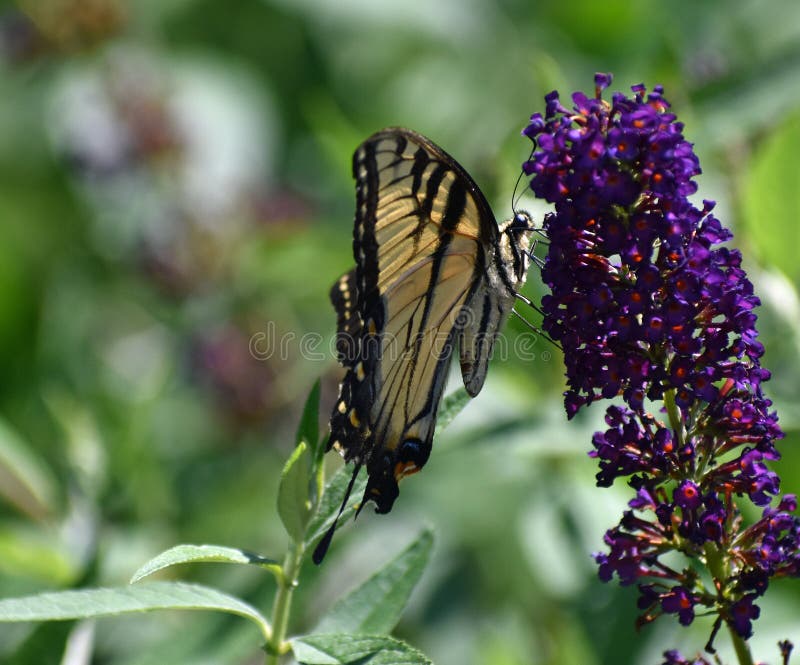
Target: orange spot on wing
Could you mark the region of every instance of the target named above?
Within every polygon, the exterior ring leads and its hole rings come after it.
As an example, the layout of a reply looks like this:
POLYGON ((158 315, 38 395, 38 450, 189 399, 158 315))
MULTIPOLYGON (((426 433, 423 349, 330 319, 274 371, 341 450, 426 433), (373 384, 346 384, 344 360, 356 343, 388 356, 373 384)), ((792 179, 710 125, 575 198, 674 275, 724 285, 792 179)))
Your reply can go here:
POLYGON ((420 470, 414 462, 398 462, 395 466, 394 472, 395 480, 398 481, 406 476, 414 474, 420 470))

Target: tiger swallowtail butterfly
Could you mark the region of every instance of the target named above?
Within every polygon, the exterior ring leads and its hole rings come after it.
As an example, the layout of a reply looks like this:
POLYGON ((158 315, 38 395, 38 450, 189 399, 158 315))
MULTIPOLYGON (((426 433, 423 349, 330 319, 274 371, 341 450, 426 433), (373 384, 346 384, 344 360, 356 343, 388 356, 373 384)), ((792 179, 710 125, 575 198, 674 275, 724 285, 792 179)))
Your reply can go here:
MULTIPOLYGON (((327 449, 334 448, 356 466, 339 513, 340 517, 361 466, 367 466, 368 482, 358 512, 369 500, 375 503, 377 513, 388 513, 399 493, 398 480, 421 469, 429 457, 437 414, 452 353, 458 343, 461 372, 466 390, 474 398, 483 386, 495 338, 510 312, 530 262, 532 221, 523 211, 498 226, 486 199, 471 177, 451 156, 427 138, 409 129, 387 128, 372 135, 360 145, 353 156, 353 175, 356 181, 356 207, 353 246, 356 266, 335 283, 329 294, 337 314, 337 356, 346 371, 331 417, 327 449)), ((325 556, 337 524, 335 520, 314 551, 313 559, 318 565, 325 556)))

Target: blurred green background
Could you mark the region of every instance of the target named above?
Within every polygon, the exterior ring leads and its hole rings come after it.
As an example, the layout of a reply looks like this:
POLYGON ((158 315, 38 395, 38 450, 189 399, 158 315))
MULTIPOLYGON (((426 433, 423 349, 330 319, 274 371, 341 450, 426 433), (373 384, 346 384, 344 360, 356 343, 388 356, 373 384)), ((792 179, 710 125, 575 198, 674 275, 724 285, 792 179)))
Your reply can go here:
MULTIPOLYGON (((349 163, 356 144, 383 125, 407 125, 435 139, 473 174, 501 218, 508 214, 515 180, 531 146, 518 133, 549 91, 592 90, 595 71, 614 72, 613 90, 662 83, 704 165, 698 198, 714 198, 763 302, 759 325, 773 379, 767 386, 787 434, 779 470, 785 491, 800 491, 800 300, 800 168, 800 4, 790 0, 596 2, 308 0, 20 0, 0 13, 0 597, 68 587, 124 584, 144 560, 177 542, 218 543, 280 556, 287 542, 274 507, 276 484, 308 389, 322 376, 324 423, 340 377, 331 349, 335 318, 326 296, 331 283, 350 266, 354 195, 349 163)), ((594 488, 594 464, 585 454, 603 413, 595 407, 568 424, 563 413, 561 359, 540 341, 530 359, 496 358, 483 392, 439 437, 425 472, 406 482, 392 515, 365 514, 338 536, 322 569, 308 569, 297 596, 292 633, 306 631, 337 594, 360 581, 430 523, 437 532, 435 556, 397 632, 440 665, 656 664, 665 647, 696 652, 709 636, 707 619, 685 630, 668 618, 635 633, 635 590, 600 584, 589 553, 602 548, 602 533, 617 521, 629 492, 594 488)), ((239 619, 207 614, 164 614, 99 622, 95 630, 68 624, 0 626, 0 663, 60 664, 66 645, 93 636, 94 664, 258 664, 258 633, 239 619)), ((777 662, 777 639, 800 641, 800 597, 797 581, 772 584, 753 641, 756 658, 777 662)), ((238 594, 268 612, 274 590, 269 576, 247 570, 197 566, 178 573, 238 594)), ((525 292, 537 298, 541 287, 534 269, 525 292)), ((525 329, 511 321, 509 343, 525 329)), ((523 201, 540 219, 544 207, 523 201)), ((727 658, 726 636, 717 641, 727 658)))

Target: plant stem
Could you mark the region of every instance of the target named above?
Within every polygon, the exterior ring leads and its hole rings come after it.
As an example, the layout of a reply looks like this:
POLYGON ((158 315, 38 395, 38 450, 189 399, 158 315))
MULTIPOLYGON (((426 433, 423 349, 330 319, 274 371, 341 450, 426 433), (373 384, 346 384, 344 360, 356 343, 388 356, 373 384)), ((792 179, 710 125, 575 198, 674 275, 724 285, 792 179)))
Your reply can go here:
POLYGON ((290 613, 292 596, 297 584, 304 553, 304 547, 302 543, 291 542, 283 564, 282 573, 278 580, 278 588, 273 608, 272 621, 272 635, 266 646, 266 665, 278 665, 281 656, 289 652, 289 644, 284 642, 286 637, 290 613))
MULTIPOLYGON (((728 577, 728 573, 726 561, 719 549, 710 543, 706 543, 704 548, 706 557, 706 564, 709 571, 717 584, 728 577)), ((739 665, 754 665, 749 645, 733 628, 728 622, 725 622, 731 637, 739 665)))
POLYGON ((728 628, 738 660, 739 665, 755 665, 749 648, 749 644, 728 624, 728 628))
POLYGON ((679 410, 675 401, 675 389, 670 389, 665 391, 663 398, 671 426, 677 438, 676 442, 679 447, 683 445, 685 438, 685 427, 679 410))

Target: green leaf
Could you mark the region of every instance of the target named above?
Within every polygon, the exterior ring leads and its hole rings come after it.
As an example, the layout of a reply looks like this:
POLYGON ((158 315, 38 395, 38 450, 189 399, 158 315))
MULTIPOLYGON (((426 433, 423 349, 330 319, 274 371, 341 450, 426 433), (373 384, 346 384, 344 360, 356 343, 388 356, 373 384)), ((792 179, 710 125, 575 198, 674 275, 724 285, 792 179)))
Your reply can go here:
POLYGON ((301 542, 305 532, 305 528, 311 513, 311 506, 309 500, 309 490, 311 467, 311 451, 308 444, 301 441, 290 457, 282 471, 277 500, 278 512, 289 536, 296 542, 301 542))
POLYGON ((223 546, 182 544, 168 549, 147 562, 136 571, 130 581, 131 585, 158 571, 168 567, 180 564, 202 562, 214 562, 257 565, 265 568, 277 576, 282 575, 281 565, 277 561, 238 549, 223 546))
POLYGON ((774 265, 796 282, 800 281, 800 265, 797 261, 797 253, 800 242, 800 227, 797 223, 800 213, 800 190, 797 186, 797 155, 800 150, 800 115, 796 115, 775 125, 776 129, 760 148, 752 159, 750 171, 743 180, 745 187, 743 194, 744 217, 750 231, 749 240, 757 249, 763 261, 774 265))
POLYGON ((43 461, 35 456, 29 447, 5 421, 0 420, 0 484, 0 494, 26 514, 37 519, 42 519, 55 512, 55 482, 51 473, 43 461))
POLYGON ((81 574, 82 564, 49 529, 35 528, 28 524, 12 524, 8 526, 0 526, 0 571, 11 575, 12 579, 26 577, 42 581, 47 585, 68 586, 81 574))
POLYGON ((296 440, 297 444, 304 442, 310 446, 314 459, 321 458, 325 451, 320 445, 319 420, 319 408, 321 387, 319 378, 309 393, 301 418, 297 433, 296 440))
POLYGON ((463 386, 444 398, 441 404, 437 417, 436 430, 440 432, 449 425, 470 401, 471 398, 463 386))
MULTIPOLYGON (((342 466, 330 479, 327 484, 318 508, 308 525, 305 537, 305 547, 309 549, 314 548, 330 527, 337 515, 353 471, 352 466, 342 466)), ((349 502, 338 523, 339 527, 348 521, 355 511, 365 490, 367 481, 366 472, 363 468, 354 484, 349 502)))
POLYGON ((338 634, 318 634, 294 638, 290 642, 296 659, 304 665, 343 665, 356 662, 360 665, 431 665, 431 661, 420 652, 400 640, 386 636, 353 635, 337 633, 338 634))
POLYGON ((413 543, 361 585, 341 598, 329 609, 316 628, 317 633, 389 634, 397 623, 412 591, 419 580, 429 560, 433 542, 432 532, 426 529, 413 543))
POLYGON ((54 621, 91 618, 164 609, 214 610, 235 614, 249 619, 256 623, 267 641, 271 631, 268 621, 254 608, 241 600, 212 588, 191 584, 167 582, 150 582, 127 587, 103 588, 43 593, 38 595, 0 600, 0 622, 41 621, 54 621))

